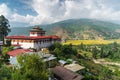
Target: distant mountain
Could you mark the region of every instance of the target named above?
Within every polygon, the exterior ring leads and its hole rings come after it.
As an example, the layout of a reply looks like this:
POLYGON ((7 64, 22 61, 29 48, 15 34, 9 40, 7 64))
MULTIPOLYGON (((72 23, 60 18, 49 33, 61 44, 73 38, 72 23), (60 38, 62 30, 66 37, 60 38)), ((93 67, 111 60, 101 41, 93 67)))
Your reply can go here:
MULTIPOLYGON (((39 26, 41 27, 48 32, 47 33, 47 34, 52 35, 57 35, 63 38, 64 39, 115 39, 120 38, 120 25, 108 22, 96 20, 94 19, 68 19, 70 20, 66 20, 54 23, 53 24, 41 25, 39 26)), ((11 33, 8 35, 29 35, 29 30, 34 27, 14 27, 10 29, 12 30, 11 33)))

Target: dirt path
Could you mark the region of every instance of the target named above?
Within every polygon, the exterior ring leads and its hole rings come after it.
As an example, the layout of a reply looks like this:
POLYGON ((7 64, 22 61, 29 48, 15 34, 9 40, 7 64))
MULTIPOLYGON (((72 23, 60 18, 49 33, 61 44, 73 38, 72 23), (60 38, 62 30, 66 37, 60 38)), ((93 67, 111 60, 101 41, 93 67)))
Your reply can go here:
POLYGON ((93 59, 94 63, 99 64, 101 64, 105 66, 108 65, 114 65, 120 67, 120 63, 114 62, 109 62, 103 59, 94 59, 94 61, 93 59))

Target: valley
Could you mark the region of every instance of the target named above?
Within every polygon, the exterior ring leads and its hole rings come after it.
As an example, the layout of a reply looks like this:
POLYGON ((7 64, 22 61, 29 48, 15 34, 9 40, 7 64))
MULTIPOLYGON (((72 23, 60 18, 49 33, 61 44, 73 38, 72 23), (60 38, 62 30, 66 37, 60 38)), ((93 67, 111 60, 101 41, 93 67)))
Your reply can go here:
MULTIPOLYGON (((74 60, 77 64, 78 64, 86 68, 83 69, 78 72, 75 73, 79 73, 79 74, 84 76, 85 77, 81 80, 120 80, 120 69, 119 71, 120 63, 120 25, 108 22, 96 20, 94 19, 69 19, 71 20, 66 20, 50 24, 43 25, 39 25, 35 26, 38 27, 42 28, 46 31, 47 35, 56 35, 60 37, 61 39, 61 43, 56 43, 46 48, 48 54, 54 55, 56 58, 55 62, 53 64, 51 61, 51 65, 53 69, 57 68, 54 66, 61 66, 59 62, 59 60, 61 60, 67 62, 68 64, 72 64, 74 60)), ((9 33, 9 37, 11 35, 27 35, 28 37, 30 29, 34 27, 32 26, 28 27, 11 27, 11 33, 9 33)), ((4 46, 2 55, 7 53, 6 50, 11 51, 11 47, 14 47, 12 46, 4 46)), ((2 59, 5 61, 7 56, 5 54, 5 58, 2 59)), ((26 63, 27 67, 29 64, 26 63)), ((13 73, 11 74, 15 74, 17 73, 13 73)), ((48 66, 48 64, 45 65, 48 66)), ((44 68, 43 71, 45 71, 44 68)), ((46 72, 45 72, 46 74, 48 73, 46 72)), ((32 73, 32 68, 31 71, 32 73)), ((28 72, 27 70, 26 73, 28 72)))

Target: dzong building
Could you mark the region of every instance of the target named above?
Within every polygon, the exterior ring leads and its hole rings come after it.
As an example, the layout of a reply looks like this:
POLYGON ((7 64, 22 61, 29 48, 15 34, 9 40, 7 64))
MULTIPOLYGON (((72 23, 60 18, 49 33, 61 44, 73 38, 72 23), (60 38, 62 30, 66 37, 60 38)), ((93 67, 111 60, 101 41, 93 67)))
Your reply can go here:
POLYGON ((30 35, 28 36, 8 36, 7 35, 6 40, 11 40, 11 44, 14 46, 19 46, 26 49, 31 48, 38 49, 36 50, 43 48, 49 47, 51 45, 56 42, 60 42, 61 40, 58 36, 54 35, 48 36, 45 35, 46 30, 45 32, 42 28, 36 27, 34 27, 34 28, 30 30, 30 35))

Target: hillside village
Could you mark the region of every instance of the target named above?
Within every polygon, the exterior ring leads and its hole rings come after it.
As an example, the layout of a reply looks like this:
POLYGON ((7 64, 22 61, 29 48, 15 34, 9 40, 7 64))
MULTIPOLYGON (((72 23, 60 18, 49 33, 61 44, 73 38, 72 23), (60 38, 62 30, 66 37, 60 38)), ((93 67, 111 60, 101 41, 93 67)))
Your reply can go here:
MULTIPOLYGON (((86 40, 81 40, 82 42, 78 40, 73 40, 70 44, 68 40, 65 40, 63 44, 63 40, 61 36, 53 35, 46 35, 46 31, 41 28, 42 27, 36 26, 29 30, 29 36, 23 35, 7 35, 10 31, 10 26, 5 25, 7 26, 0 26, 1 30, 0 31, 0 80, 51 80, 119 80, 120 78, 120 64, 119 59, 120 61, 120 56, 119 51, 120 53, 120 48, 119 39, 117 40, 113 40, 109 42, 106 42, 109 40, 98 40, 96 43, 94 40, 90 40, 93 42, 90 42, 86 40), (104 43, 104 45, 102 41, 106 41, 104 43), (76 46, 74 44, 77 42, 76 46)), ((2 21, 4 21, 5 16, 1 16, 0 15, 0 19, 2 17, 3 19, 2 21)))
POLYGON ((0 0, 0 80, 120 80, 120 0, 0 0))
POLYGON ((78 73, 81 69, 84 69, 84 67, 78 64, 77 65, 77 61, 75 61, 72 59, 67 59, 71 61, 70 62, 69 64, 68 61, 61 60, 57 59, 57 57, 49 52, 46 53, 46 49, 48 52, 48 47, 55 43, 61 43, 61 39, 57 36, 53 35, 55 36, 46 36, 45 34, 45 30, 44 32, 41 28, 37 27, 34 27, 34 28, 30 30, 30 36, 8 36, 4 39, 7 41, 11 41, 10 42, 13 47, 13 49, 11 51, 7 52, 7 55, 9 55, 9 62, 6 64, 10 64, 8 65, 14 66, 19 65, 18 61, 17 60, 17 56, 22 55, 28 54, 30 55, 35 54, 39 56, 40 59, 41 57, 46 64, 47 66, 46 70, 50 68, 50 72, 54 74, 53 76, 51 75, 48 77, 51 78, 51 80, 80 80, 84 78, 84 76, 78 73), (64 73, 65 72, 67 73, 64 73))

